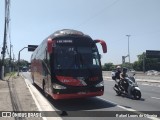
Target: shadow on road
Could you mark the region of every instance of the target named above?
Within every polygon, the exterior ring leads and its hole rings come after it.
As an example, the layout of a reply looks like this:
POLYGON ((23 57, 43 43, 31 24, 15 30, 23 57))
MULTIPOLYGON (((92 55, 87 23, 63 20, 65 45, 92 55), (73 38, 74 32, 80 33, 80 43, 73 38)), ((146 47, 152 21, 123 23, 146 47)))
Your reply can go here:
POLYGON ((137 101, 146 101, 144 100, 146 99, 142 98, 138 100, 134 99, 132 95, 132 97, 127 95, 117 95, 115 96, 125 98, 137 101))
POLYGON ((47 99, 51 102, 49 103, 52 103, 55 108, 59 110, 72 111, 87 110, 91 110, 100 109, 114 107, 117 106, 110 103, 95 97, 89 98, 73 99, 62 100, 58 100, 58 101, 53 99, 50 97, 47 99))
MULTIPOLYGON (((72 99, 58 100, 54 100, 53 98, 49 96, 48 98, 47 98, 52 105, 57 109, 61 111, 72 111, 87 110, 91 110, 100 109, 113 107, 117 106, 101 99, 96 97, 86 98, 72 99)), ((40 87, 35 84, 34 85, 41 93, 41 94, 45 95, 43 93, 43 91, 40 87)))

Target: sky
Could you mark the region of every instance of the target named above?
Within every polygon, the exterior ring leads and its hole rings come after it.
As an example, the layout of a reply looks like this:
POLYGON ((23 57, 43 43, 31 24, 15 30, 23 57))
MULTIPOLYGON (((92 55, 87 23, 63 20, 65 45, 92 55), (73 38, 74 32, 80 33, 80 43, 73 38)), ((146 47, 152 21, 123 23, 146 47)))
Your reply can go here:
MULTIPOLYGON (((46 38, 51 34, 58 30, 65 29, 73 29, 81 31, 86 34, 92 37, 92 39, 102 39, 107 43, 108 51, 106 54, 103 54, 102 49, 100 45, 98 45, 99 51, 102 55, 102 64, 111 62, 115 64, 122 64, 122 56, 126 56, 128 53, 128 37, 125 35, 131 35, 129 39, 130 57, 132 63, 137 60, 137 55, 141 54, 147 50, 160 50, 160 0, 11 0, 10 13, 10 39, 8 36, 7 43, 8 47, 11 39, 13 47, 13 51, 17 60, 18 56, 18 52, 24 47, 26 47, 29 45, 38 45, 46 38)), ((4 30, 4 0, 0 0, 0 52, 3 44, 4 30)), ((21 59, 29 61, 32 53, 27 51, 25 48, 21 53, 21 59)), ((128 58, 126 58, 126 62, 128 62, 128 58)), ((6 59, 8 56, 6 53, 6 59)))

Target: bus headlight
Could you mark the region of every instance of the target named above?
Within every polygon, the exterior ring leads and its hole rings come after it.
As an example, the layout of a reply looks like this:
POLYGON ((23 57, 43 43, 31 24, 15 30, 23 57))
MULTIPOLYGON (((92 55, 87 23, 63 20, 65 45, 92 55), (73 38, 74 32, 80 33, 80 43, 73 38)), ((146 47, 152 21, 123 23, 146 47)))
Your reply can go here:
POLYGON ((97 87, 103 87, 104 86, 104 82, 103 81, 101 82, 94 86, 97 87))
POLYGON ((58 84, 53 84, 53 88, 56 89, 66 89, 66 87, 58 84))

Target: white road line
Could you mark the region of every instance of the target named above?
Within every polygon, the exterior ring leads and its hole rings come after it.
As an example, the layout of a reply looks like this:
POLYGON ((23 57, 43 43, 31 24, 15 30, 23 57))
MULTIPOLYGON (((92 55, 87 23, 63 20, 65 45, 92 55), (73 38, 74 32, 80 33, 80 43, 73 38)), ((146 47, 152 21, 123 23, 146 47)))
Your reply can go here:
MULTIPOLYGON (((33 100, 34 100, 37 107, 39 111, 43 111, 42 110, 40 106, 33 93, 28 83, 27 84, 27 80, 23 77, 28 88, 32 96, 33 100)), ((47 120, 47 118, 46 117, 42 117, 43 120, 47 120)))
MULTIPOLYGON (((128 111, 130 111, 137 114, 145 114, 143 113, 133 109, 124 107, 125 106, 118 105, 118 104, 111 101, 109 101, 99 97, 96 97, 102 100, 110 103, 117 106, 118 107, 128 111)), ((160 120, 159 118, 153 117, 148 117, 148 119, 155 120, 160 120)))
MULTIPOLYGON (((37 107, 39 111, 55 111, 52 106, 46 99, 47 98, 45 98, 41 95, 42 94, 37 91, 37 90, 27 79, 22 76, 23 77, 28 88, 32 96, 33 100, 34 100, 37 107)), ((62 120, 62 118, 60 117, 43 117, 42 116, 43 120, 54 120, 52 119, 57 120, 62 120)))
POLYGON ((155 85, 151 83, 152 84, 150 84, 141 83, 137 85, 140 85, 153 87, 158 87, 159 89, 160 86, 155 85))
POLYGON ((151 98, 156 99, 160 99, 160 98, 155 97, 151 97, 151 98))
MULTIPOLYGON (((145 83, 142 83, 142 85, 145 85, 149 86, 149 84, 145 83)), ((150 85, 150 86, 151 86, 152 85, 150 85)))

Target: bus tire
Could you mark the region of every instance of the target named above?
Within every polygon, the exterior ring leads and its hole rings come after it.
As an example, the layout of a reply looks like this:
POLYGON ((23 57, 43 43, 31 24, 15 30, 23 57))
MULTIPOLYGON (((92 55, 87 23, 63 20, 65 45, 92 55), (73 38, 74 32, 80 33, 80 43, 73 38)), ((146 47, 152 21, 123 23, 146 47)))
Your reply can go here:
POLYGON ((34 78, 33 74, 32 76, 32 82, 33 80, 32 85, 35 85, 34 78))
POLYGON ((45 80, 43 80, 42 87, 44 96, 47 97, 48 97, 48 93, 46 91, 46 87, 45 80))

